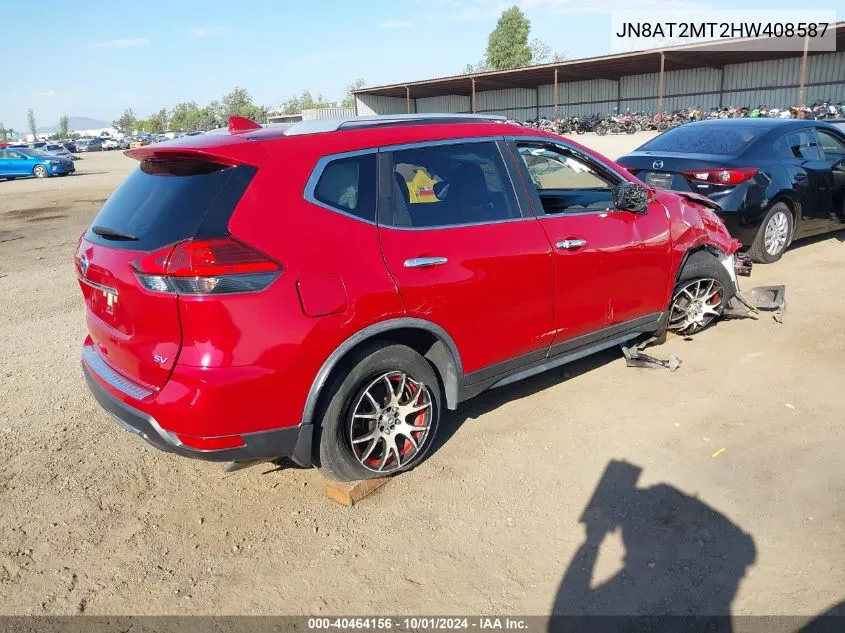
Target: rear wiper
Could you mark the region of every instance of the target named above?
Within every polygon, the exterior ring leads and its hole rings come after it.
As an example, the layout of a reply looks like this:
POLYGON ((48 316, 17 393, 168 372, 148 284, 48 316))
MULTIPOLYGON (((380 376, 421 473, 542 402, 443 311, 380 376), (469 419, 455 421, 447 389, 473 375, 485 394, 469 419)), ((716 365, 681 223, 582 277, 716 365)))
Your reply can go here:
POLYGON ((114 229, 95 225, 90 228, 92 232, 99 236, 107 239, 129 241, 137 241, 139 238, 131 234, 114 229))

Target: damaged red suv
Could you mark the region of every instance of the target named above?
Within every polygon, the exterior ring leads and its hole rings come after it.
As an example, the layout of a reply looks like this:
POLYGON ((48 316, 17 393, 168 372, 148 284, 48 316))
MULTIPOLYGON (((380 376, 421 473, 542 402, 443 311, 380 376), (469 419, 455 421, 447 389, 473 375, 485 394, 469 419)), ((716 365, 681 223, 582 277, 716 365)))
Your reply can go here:
POLYGON ((690 333, 709 325, 736 291, 734 254, 738 247, 702 196, 650 190, 611 161, 561 137, 505 123, 493 117, 462 115, 412 115, 303 122, 287 128, 262 128, 244 119, 231 119, 228 133, 193 136, 127 151, 140 164, 107 201, 80 240, 75 260, 90 332, 81 349, 85 377, 98 403, 123 427, 165 451, 214 461, 241 461, 289 456, 301 465, 318 465, 330 479, 361 479, 407 470, 422 461, 433 446, 442 412, 482 392, 614 346, 673 329, 690 333))

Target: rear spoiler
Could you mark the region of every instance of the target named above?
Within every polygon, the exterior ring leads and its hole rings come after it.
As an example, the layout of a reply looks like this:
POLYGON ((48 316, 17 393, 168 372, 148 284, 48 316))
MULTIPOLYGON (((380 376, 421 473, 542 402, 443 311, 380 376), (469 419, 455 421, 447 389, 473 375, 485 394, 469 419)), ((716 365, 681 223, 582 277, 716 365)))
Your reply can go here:
POLYGON ((720 205, 712 200, 700 194, 692 192, 677 191, 673 190, 672 192, 685 199, 700 204, 709 208, 716 212, 721 212, 722 210, 720 205))

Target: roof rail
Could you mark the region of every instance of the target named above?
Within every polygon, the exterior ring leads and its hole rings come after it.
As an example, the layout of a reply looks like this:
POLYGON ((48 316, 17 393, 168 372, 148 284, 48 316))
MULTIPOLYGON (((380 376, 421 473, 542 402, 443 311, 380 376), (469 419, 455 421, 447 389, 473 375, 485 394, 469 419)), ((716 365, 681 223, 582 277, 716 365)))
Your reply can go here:
POLYGON ((318 133, 352 129, 363 129, 373 127, 424 124, 466 123, 475 122, 506 122, 506 117, 495 115, 448 113, 429 113, 427 114, 407 114, 348 117, 329 119, 316 119, 294 123, 284 131, 284 136, 289 136, 318 133))

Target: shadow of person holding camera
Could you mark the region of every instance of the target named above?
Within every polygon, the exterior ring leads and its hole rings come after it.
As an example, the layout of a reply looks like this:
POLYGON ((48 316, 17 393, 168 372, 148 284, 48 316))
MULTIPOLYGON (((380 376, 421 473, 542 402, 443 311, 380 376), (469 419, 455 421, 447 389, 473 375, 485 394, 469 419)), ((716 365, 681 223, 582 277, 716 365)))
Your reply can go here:
POLYGON ((685 620, 674 616, 708 617, 706 630, 731 631, 731 605, 747 567, 755 561, 756 549, 752 538, 726 517, 696 497, 690 496, 667 484, 660 484, 645 488, 636 487, 642 469, 626 462, 610 461, 580 519, 586 530, 585 540, 573 557, 561 581, 552 609, 552 616, 619 616, 612 618, 551 618, 550 630, 565 630, 578 619, 577 629, 584 630, 584 623, 608 625, 615 631, 646 630, 663 618, 673 619, 666 630, 672 629, 685 620), (593 578, 600 549, 605 537, 619 529, 625 548, 624 567, 609 579, 594 585, 593 578))

